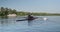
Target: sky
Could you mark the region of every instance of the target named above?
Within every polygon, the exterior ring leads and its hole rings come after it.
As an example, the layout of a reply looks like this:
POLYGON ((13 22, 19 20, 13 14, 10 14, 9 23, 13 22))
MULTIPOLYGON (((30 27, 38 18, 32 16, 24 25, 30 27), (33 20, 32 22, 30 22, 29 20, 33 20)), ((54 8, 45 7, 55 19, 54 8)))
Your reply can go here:
POLYGON ((29 12, 42 12, 55 13, 60 13, 60 0, 0 0, 0 7, 6 7, 10 8, 15 9, 18 11, 22 11, 29 12))

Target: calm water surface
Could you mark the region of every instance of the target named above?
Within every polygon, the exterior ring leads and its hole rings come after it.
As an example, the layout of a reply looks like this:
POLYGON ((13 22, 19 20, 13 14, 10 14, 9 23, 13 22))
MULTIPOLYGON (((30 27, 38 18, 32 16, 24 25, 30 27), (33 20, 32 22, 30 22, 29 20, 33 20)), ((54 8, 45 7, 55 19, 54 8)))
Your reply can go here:
POLYGON ((27 21, 21 21, 17 22, 15 21, 19 19, 23 19, 25 18, 18 17, 14 17, 4 18, 0 18, 0 32, 60 32, 60 16, 40 16, 41 17, 38 16, 36 17, 39 17, 39 18, 35 20, 29 22, 27 21), (48 18, 48 20, 39 19, 41 18, 40 17, 45 18, 44 17, 48 18))

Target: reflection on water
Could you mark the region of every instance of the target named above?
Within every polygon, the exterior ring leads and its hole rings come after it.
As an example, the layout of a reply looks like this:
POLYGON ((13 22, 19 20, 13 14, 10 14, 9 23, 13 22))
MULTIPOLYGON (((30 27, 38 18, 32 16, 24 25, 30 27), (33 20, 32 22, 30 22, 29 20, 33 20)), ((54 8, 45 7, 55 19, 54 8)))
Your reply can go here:
POLYGON ((12 18, 4 17, 0 17, 0 25, 4 26, 7 25, 8 26, 10 24, 14 23, 13 19, 12 18), (13 21, 13 22, 12 23, 12 21, 13 21))
MULTIPOLYGON (((23 19, 25 18, 17 17, 9 17, 5 18, 5 17, 0 18, 0 31, 3 32, 60 32, 60 16, 45 16, 46 17, 49 19, 45 21, 43 20, 38 19, 30 21, 25 20, 27 21, 22 21, 16 22, 16 20, 23 19)), ((44 17, 44 16, 43 16, 43 17, 44 17)))
POLYGON ((34 20, 29 21, 31 20, 28 20, 28 26, 31 26, 33 21, 34 20))
POLYGON ((6 23, 7 25, 8 21, 9 20, 5 20, 9 18, 7 17, 0 17, 0 23, 2 24, 6 23))

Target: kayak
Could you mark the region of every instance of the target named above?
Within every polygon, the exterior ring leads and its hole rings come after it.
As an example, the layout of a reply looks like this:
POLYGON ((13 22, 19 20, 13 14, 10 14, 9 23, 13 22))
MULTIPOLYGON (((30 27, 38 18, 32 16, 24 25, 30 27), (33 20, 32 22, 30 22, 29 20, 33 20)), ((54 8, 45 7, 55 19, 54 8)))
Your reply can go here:
POLYGON ((37 19, 35 18, 29 18, 31 19, 27 19, 17 20, 15 21, 24 21, 28 20, 29 21, 37 19))

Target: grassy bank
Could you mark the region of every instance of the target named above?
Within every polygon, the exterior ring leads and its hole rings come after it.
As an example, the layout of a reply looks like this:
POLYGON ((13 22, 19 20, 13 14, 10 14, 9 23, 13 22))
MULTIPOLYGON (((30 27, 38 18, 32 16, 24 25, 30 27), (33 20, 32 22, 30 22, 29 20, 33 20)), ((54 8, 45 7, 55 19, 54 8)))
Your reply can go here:
MULTIPOLYGON (((60 14, 54 13, 29 13, 35 16, 60 16, 60 14)), ((22 12, 17 12, 17 16, 25 16, 29 14, 28 12, 24 12, 20 13, 22 12)))

